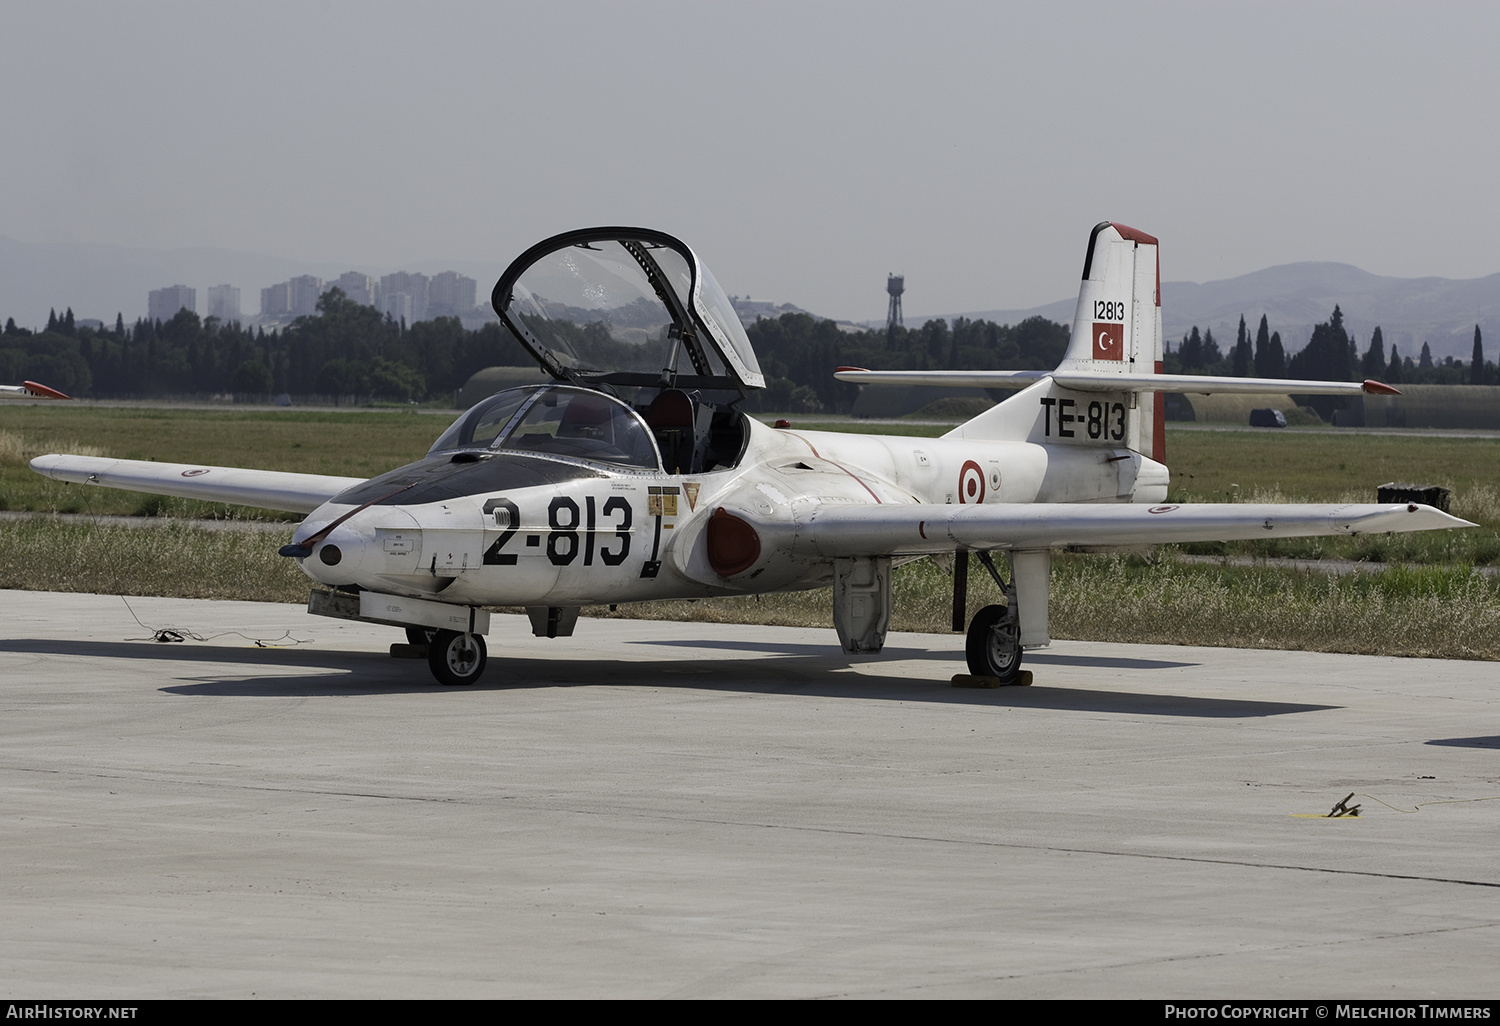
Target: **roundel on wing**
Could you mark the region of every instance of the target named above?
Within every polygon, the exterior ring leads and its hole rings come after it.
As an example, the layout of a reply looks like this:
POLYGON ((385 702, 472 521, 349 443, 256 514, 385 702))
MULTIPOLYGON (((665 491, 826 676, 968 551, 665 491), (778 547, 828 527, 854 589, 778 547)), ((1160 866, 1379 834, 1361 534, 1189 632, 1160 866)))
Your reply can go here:
POLYGON ((961 467, 959 482, 959 503, 966 504, 983 502, 985 493, 985 478, 982 470, 976 461, 967 459, 961 467))

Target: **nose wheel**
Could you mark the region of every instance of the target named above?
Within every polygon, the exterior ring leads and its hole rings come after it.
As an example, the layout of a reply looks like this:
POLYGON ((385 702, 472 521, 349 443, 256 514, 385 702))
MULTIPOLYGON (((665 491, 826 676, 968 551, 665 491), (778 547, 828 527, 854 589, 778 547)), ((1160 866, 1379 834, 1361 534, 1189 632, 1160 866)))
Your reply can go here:
POLYGON ((971 675, 997 677, 1003 684, 1014 684, 1019 677, 1022 658, 1019 623, 1012 606, 992 605, 980 610, 971 621, 966 638, 966 652, 967 662, 971 675))
POLYGON ((482 636, 475 634, 466 634, 448 630, 438 630, 433 633, 428 646, 428 658, 429 668, 438 682, 446 686, 467 686, 477 681, 485 669, 487 658, 486 646, 482 636))

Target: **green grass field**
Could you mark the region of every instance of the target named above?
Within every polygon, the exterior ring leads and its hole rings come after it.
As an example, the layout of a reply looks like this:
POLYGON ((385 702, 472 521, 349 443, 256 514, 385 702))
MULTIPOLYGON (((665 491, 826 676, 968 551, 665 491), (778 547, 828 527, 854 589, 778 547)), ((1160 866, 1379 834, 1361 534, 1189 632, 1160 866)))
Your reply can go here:
MULTIPOLYGON (((119 458, 187 462, 342 475, 373 475, 421 456, 447 424, 449 417, 406 411, 311 412, 292 409, 197 409, 14 403, 0 406, 0 466, 24 469, 24 459, 48 451, 90 451, 119 458)), ((1202 431, 1168 425, 1167 453, 1175 490, 1208 501, 1229 501, 1256 488, 1328 502, 1355 491, 1373 498, 1375 485, 1395 479, 1443 484, 1461 492, 1479 485, 1500 486, 1500 439, 1344 434, 1332 431, 1202 431)), ((795 420, 797 428, 936 437, 948 429, 947 425, 795 420)), ((5 477, 5 495, 10 496, 24 478, 5 477)), ((14 504, 11 508, 48 508, 14 504)))
POLYGON ((1335 501, 1353 494, 1373 503, 1377 486, 1392 480, 1444 485, 1460 496, 1478 487, 1500 487, 1500 438, 1462 438, 1429 436, 1346 434, 1331 430, 1256 431, 1173 429, 1169 424, 1166 462, 1172 470, 1173 493, 1203 501, 1233 501, 1257 489, 1321 501, 1335 501))
MULTIPOLYGON (((108 407, 57 403, 0 405, 0 510, 284 519, 281 514, 53 482, 30 471, 26 461, 45 452, 71 452, 136 459, 246 467, 353 476, 372 476, 420 457, 446 425, 448 417, 405 411, 316 412, 292 410, 213 410, 148 407, 108 407)), ((1341 434, 1329 431, 1205 431, 1168 427, 1172 501, 1374 501, 1377 485, 1396 479, 1442 485, 1454 490, 1454 513, 1481 524, 1482 530, 1390 538, 1306 540, 1192 547, 1199 553, 1489 565, 1500 561, 1500 439, 1341 434)), ((945 425, 806 421, 798 427, 933 436, 947 430, 945 425)))
MULTIPOLYGON (((229 466, 348 476, 373 476, 421 457, 450 421, 450 417, 409 412, 311 412, 291 410, 213 410, 146 407, 108 407, 57 403, 49 404, 0 406, 0 509, 57 512, 199 516, 224 516, 227 507, 54 482, 32 472, 26 464, 35 455, 53 452, 105 455, 117 458, 229 466)), ((249 509, 234 511, 241 516, 280 519, 279 515, 249 509)))
MULTIPOLYGON (((1500 440, 1306 432, 1206 431, 1168 428, 1174 501, 1374 501, 1375 486, 1394 479, 1440 484, 1454 489, 1454 512, 1482 524, 1475 530, 1350 539, 1317 539, 1182 547, 1187 552, 1252 557, 1278 555, 1391 562, 1388 570, 1341 576, 1257 566, 1205 565, 1180 561, 1175 547, 1161 547, 1150 564, 1137 557, 1060 555, 1053 564, 1052 632, 1059 638, 1283 648, 1459 658, 1500 658, 1500 581, 1470 572, 1472 566, 1500 562, 1500 440)), ((183 525, 133 530, 109 523, 110 514, 273 517, 265 513, 49 481, 28 470, 28 458, 54 451, 346 475, 373 475, 421 456, 448 420, 409 412, 325 412, 156 409, 21 404, 0 408, 0 507, 12 510, 91 513, 98 522, 65 524, 42 519, 0 524, 0 588, 304 602, 309 582, 274 549, 284 540, 266 533, 210 532, 183 525)), ((619 616, 832 626, 826 590, 757 598, 655 603, 620 608, 619 616)), ((893 630, 947 632, 951 598, 949 577, 926 560, 897 569, 893 630)), ((808 422, 796 426, 937 435, 944 426, 808 422)), ((971 572, 970 613, 997 598, 992 584, 976 566, 971 572)), ((601 606, 588 615, 611 615, 601 606)))

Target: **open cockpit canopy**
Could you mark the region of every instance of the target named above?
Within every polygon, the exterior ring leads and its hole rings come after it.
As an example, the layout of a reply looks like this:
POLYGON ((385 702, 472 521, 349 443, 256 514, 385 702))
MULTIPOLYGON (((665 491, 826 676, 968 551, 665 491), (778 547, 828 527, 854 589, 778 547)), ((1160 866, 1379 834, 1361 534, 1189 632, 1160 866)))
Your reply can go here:
POLYGON ((500 319, 554 379, 578 384, 737 391, 764 387, 764 379, 749 340, 727 296, 690 248, 674 237, 648 229, 608 227, 569 232, 541 242, 516 259, 496 283, 491 300, 500 319))

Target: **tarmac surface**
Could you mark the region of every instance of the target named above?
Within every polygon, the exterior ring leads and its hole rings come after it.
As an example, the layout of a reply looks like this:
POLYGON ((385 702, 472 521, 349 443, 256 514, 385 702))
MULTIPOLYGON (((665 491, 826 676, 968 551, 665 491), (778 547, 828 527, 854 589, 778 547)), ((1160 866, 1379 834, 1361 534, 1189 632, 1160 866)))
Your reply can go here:
POLYGON ((1033 687, 961 691, 961 638, 892 634, 882 658, 842 656, 831 631, 617 620, 581 621, 574 639, 532 639, 522 618, 496 616, 485 679, 467 690, 435 686, 424 664, 385 655, 395 629, 310 617, 295 606, 144 598, 116 597, 0 591, 0 989, 7 998, 329 997, 996 997, 1470 999, 1500 996, 1500 799, 1500 761, 1500 664, 1065 642, 1027 656, 1033 687), (149 640, 159 626, 215 636, 176 644, 149 640), (1321 818, 1353 791, 1359 817, 1321 818))

